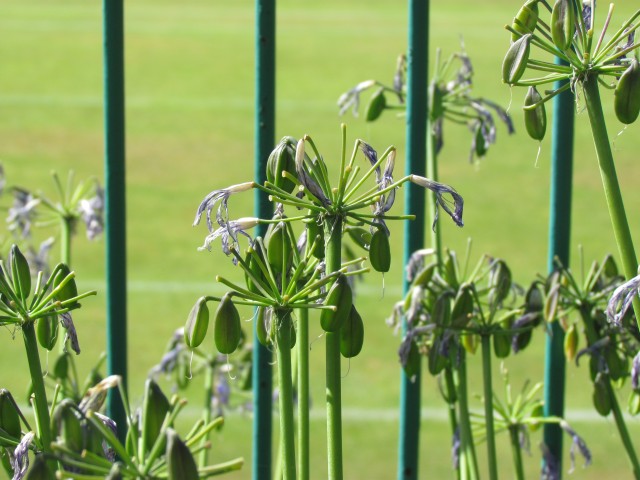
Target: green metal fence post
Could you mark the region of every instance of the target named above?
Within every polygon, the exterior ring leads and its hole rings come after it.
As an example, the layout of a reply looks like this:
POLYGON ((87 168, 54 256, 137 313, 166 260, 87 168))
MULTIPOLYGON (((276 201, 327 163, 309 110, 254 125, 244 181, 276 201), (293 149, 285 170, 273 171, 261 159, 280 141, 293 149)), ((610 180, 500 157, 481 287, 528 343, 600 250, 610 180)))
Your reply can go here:
MULTIPOLYGON (((106 266, 107 338, 107 375, 121 375, 125 391, 127 386, 126 249, 125 184, 125 124, 123 0, 103 0, 105 118, 105 220, 106 266)), ((121 400, 117 393, 109 391, 107 402, 107 415, 115 421, 118 426, 118 437, 124 440, 127 428, 126 418, 121 400)))
MULTIPOLYGON (((266 179, 266 161, 274 146, 275 126, 275 0, 256 0, 256 92, 254 177, 256 182, 263 183, 266 179)), ((253 382, 254 408, 252 475, 253 480, 267 480, 271 478, 272 458, 272 373, 271 368, 272 356, 270 351, 261 345, 254 332, 253 382)), ((256 189, 255 193, 254 208, 256 216, 260 218, 270 218, 273 212, 271 204, 262 192, 256 189)), ((267 227, 263 225, 258 227, 258 235, 264 235, 267 227)))
MULTIPOLYGON (((574 121, 574 95, 568 90, 554 98, 553 110, 551 190, 550 199, 548 269, 551 273, 555 268, 554 261, 556 257, 567 267, 569 260, 573 157, 574 121)), ((554 322, 548 335, 546 341, 544 393, 544 416, 564 416, 565 372, 566 361, 563 348, 564 332, 558 322, 554 322)), ((544 424, 543 441, 557 462, 559 476, 562 471, 562 430, 557 424, 544 424)), ((558 88, 563 84, 559 81, 554 88, 558 88)))
MULTIPOLYGON (((406 123, 407 150, 406 155, 406 172, 424 176, 426 167, 428 100, 427 102, 429 0, 409 0, 409 26, 407 59, 408 63, 406 123)), ((398 479, 418 479, 418 456, 420 421, 420 391, 421 375, 419 371, 413 383, 401 370, 401 390, 398 479)), ((411 222, 405 222, 403 264, 407 263, 412 252, 423 247, 425 234, 425 190, 408 182, 405 191, 405 212, 415 214, 417 218, 411 222)), ((403 279, 403 289, 406 294, 409 285, 405 278, 403 279)), ((405 332, 407 327, 405 322, 402 328, 405 332)))

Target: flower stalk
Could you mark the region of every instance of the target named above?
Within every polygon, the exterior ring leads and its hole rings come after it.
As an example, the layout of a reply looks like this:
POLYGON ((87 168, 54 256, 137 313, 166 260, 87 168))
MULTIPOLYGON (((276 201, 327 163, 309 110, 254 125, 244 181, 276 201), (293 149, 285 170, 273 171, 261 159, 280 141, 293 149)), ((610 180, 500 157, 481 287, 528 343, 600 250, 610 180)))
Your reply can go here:
POLYGON ((491 349, 491 335, 487 332, 481 333, 481 347, 483 374, 485 420, 486 436, 489 472, 489 478, 492 480, 497 480, 498 476, 496 447, 495 440, 494 418, 493 407, 493 391, 492 382, 491 359, 492 354, 491 349))

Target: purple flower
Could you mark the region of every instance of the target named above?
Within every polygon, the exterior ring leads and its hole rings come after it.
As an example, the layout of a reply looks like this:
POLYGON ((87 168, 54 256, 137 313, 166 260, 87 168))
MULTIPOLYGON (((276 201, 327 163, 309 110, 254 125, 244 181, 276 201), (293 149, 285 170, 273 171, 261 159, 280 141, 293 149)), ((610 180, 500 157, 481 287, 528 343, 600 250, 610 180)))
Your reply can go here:
POLYGON ((76 354, 80 354, 80 349, 76 330, 72 319, 71 312, 67 312, 60 315, 60 322, 62 326, 66 329, 66 333, 64 341, 65 345, 68 339, 72 349, 76 354))
POLYGON ((582 455, 585 460, 585 467, 591 464, 592 458, 591 453, 583 439, 571 428, 567 422, 563 420, 560 422, 560 426, 572 439, 572 444, 570 448, 570 452, 571 466, 569 472, 572 473, 575 468, 575 461, 576 451, 582 455))
POLYGON ((221 237, 223 252, 227 255, 231 255, 231 249, 235 248, 238 241, 238 234, 244 235, 246 237, 251 241, 251 236, 244 231, 258 225, 260 219, 253 217, 244 217, 234 221, 225 221, 217 219, 221 226, 216 230, 211 232, 205 239, 203 246, 198 248, 199 251, 206 250, 211 251, 211 245, 216 238, 221 237))
POLYGON ((87 239, 93 240, 103 232, 104 228, 104 221, 103 217, 104 207, 104 191, 100 186, 96 184, 95 196, 89 199, 84 199, 80 200, 78 208, 82 219, 86 226, 87 239))
MULTIPOLYGON (((464 224, 462 218, 464 200, 453 188, 448 186, 417 175, 411 175, 410 180, 415 184, 430 190, 435 194, 437 203, 452 219, 457 226, 462 227, 464 224), (445 195, 451 196, 452 200, 449 200, 445 195)), ((434 230, 438 217, 438 210, 436 210, 433 225, 434 230)))
POLYGON ((239 184, 233 185, 224 189, 219 190, 215 190, 209 193, 200 204, 197 210, 193 225, 194 226, 199 224, 202 215, 206 210, 207 225, 211 233, 215 230, 211 218, 211 211, 219 201, 220 203, 217 212, 217 218, 219 224, 221 217, 224 221, 228 220, 228 199, 232 194, 246 191, 254 187, 254 182, 247 182, 239 184))
POLYGON ((13 206, 9 208, 7 220, 9 224, 9 230, 13 231, 22 238, 30 238, 32 220, 36 216, 35 207, 40 203, 40 199, 36 198, 29 192, 20 188, 15 187, 12 189, 14 196, 14 201, 13 206))
POLYGON ((12 480, 21 480, 25 476, 29 466, 29 447, 33 441, 35 434, 32 432, 28 432, 23 437, 14 451, 10 462, 14 472, 12 480))

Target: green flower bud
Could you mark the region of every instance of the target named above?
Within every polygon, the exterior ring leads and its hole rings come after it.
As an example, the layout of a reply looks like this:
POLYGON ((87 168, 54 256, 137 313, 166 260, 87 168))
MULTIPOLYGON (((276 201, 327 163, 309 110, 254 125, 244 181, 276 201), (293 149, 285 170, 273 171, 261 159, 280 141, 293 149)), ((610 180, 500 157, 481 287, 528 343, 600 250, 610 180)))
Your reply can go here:
MULTIPOLYGON (((538 403, 532 410, 530 416, 532 419, 543 418, 544 416, 544 408, 542 403, 538 403)), ((541 423, 537 421, 529 424, 529 429, 533 432, 540 430, 541 423)))
POLYGON ((324 229, 317 223, 315 219, 311 219, 311 221, 306 224, 307 228, 307 245, 310 249, 316 241, 314 250, 311 253, 313 256, 321 260, 324 259, 325 252, 324 229))
MULTIPOLYGON (((63 302, 72 298, 76 297, 78 293, 74 277, 73 279, 72 277, 61 289, 58 293, 54 298, 59 301, 63 302)), ((60 269, 59 267, 58 272, 54 278, 53 285, 54 291, 61 284, 64 279, 68 277, 71 273, 68 266, 64 264, 60 264, 60 269)))
POLYGON ((637 119, 640 112, 640 66, 637 58, 632 58, 629 67, 624 71, 619 80, 614 92, 614 107, 616 115, 619 121, 625 124, 631 124, 637 119))
POLYGON ((271 313, 269 309, 264 307, 258 307, 256 317, 256 335, 259 341, 263 346, 268 347, 272 344, 272 339, 270 335, 271 313))
POLYGON ((9 391, 5 389, 0 389, 0 429, 4 430, 7 434, 17 440, 21 439, 21 433, 20 416, 18 408, 9 391))
POLYGON ((552 10, 551 21, 550 27, 552 39, 557 48, 563 51, 570 49, 576 29, 576 14, 573 0, 556 0, 552 10))
POLYGON ((31 288, 31 275, 29 265, 24 255, 22 254, 17 245, 13 244, 9 254, 9 262, 12 273, 14 289, 20 299, 25 300, 29 297, 31 288))
POLYGON ((365 111, 365 118, 367 122, 372 122, 376 120, 382 113, 386 107, 386 100, 383 88, 379 88, 372 96, 367 105, 365 111))
POLYGON ((571 362, 575 359, 578 347, 579 341, 579 337, 578 332, 576 326, 572 323, 567 330, 565 334, 564 343, 564 353, 567 361, 571 362))
POLYGON ((377 228, 371 238, 371 242, 369 248, 369 259, 373 269, 379 272, 388 272, 390 267, 391 257, 389 238, 383 228, 377 228))
POLYGON ((229 294, 225 294, 220 303, 215 313, 214 332, 214 339, 216 347, 221 354, 232 354, 237 348, 240 342, 242 336, 242 332, 239 312, 235 306, 229 294))
POLYGON ((62 353, 56 360, 54 364, 53 373, 56 379, 62 380, 68 378, 69 366, 69 359, 70 353, 62 353))
POLYGON ((602 374, 598 374, 594 383, 594 389, 592 398, 594 406, 597 412, 605 418, 611 411, 611 398, 610 398, 607 386, 605 383, 607 380, 602 374))
POLYGON ((59 323, 56 315, 43 317, 37 320, 36 325, 36 336, 39 344, 44 348, 49 351, 53 349, 56 343, 58 335, 58 329, 59 323))
POLYGON ((615 381, 623 377, 628 370, 622 359, 621 359, 616 350, 615 346, 610 346, 605 349, 604 354, 608 369, 610 378, 615 381))
POLYGON ((149 452, 153 446, 161 432, 161 428, 166 416, 171 410, 170 402, 155 381, 151 379, 146 380, 142 414, 142 436, 145 453, 149 452))
POLYGON ((457 294, 453 306, 451 316, 451 323, 454 328, 460 328, 465 327, 468 323, 471 315, 472 315, 474 307, 474 300, 472 292, 472 286, 469 284, 463 284, 457 294))
POLYGON ((255 244, 255 248, 251 248, 247 254, 246 261, 249 267, 249 272, 245 272, 245 279, 248 290, 256 294, 261 295, 262 293, 254 281, 254 279, 262 285, 263 287, 267 285, 267 280, 263 271, 260 267, 260 262, 266 267, 266 262, 260 245, 256 242, 255 244), (248 275, 250 271, 251 275, 248 275))
POLYGON ((190 450, 173 429, 167 429, 167 441, 166 454, 167 476, 168 480, 200 480, 196 463, 190 450))
POLYGON ((435 376, 444 370, 447 364, 447 358, 440 354, 441 337, 437 337, 433 345, 429 350, 428 354, 427 363, 428 369, 431 375, 435 376))
POLYGON ((630 415, 635 416, 640 412, 640 393, 636 391, 632 391, 629 397, 628 408, 630 415))
POLYGON ((460 337, 461 342, 463 347, 467 353, 471 354, 475 354, 479 345, 479 338, 477 334, 469 333, 463 333, 460 337))
POLYGON ((282 176, 282 172, 286 171, 295 177, 297 177, 295 165, 295 156, 297 141, 292 137, 284 136, 279 143, 271 153, 267 161, 266 170, 266 177, 269 182, 290 193, 295 189, 296 184, 288 178, 282 176))
POLYGON ((508 357, 511 351, 511 338, 504 329, 500 328, 493 334, 493 342, 494 352, 497 358, 504 358, 508 357))
POLYGON ((353 305, 352 306, 350 312, 340 329, 340 351, 343 357, 350 358, 357 356, 362 349, 364 337, 364 324, 362 318, 353 305))
POLYGON ((546 322, 550 323, 556 320, 557 316, 559 299, 559 294, 560 284, 555 282, 552 286, 546 297, 544 307, 544 317, 546 322))
POLYGON ((513 43, 510 47, 503 61, 502 70, 502 78, 503 82, 512 85, 516 83, 520 80, 526 69, 530 51, 531 34, 525 34, 513 43))
MULTIPOLYGON (((512 27, 515 31, 522 35, 529 33, 533 33, 537 24, 539 16, 538 0, 529 0, 520 9, 514 20, 512 27)), ((517 41, 521 36, 514 33, 512 35, 512 42, 517 41)))
MULTIPOLYGON (((545 137, 547 123, 546 114, 544 103, 541 103, 534 108, 530 109, 524 109, 524 121, 526 129, 530 137, 535 140, 541 141, 545 137)), ((536 104, 543 99, 535 87, 530 86, 526 95, 524 105, 526 107, 536 104)))
POLYGON ((57 432, 58 440, 69 449, 76 452, 82 452, 84 443, 83 428, 81 422, 82 418, 76 407, 70 399, 65 399, 57 405, 52 418, 53 426, 52 430, 57 432))
POLYGON ((457 256, 455 252, 451 250, 447 250, 445 258, 443 263, 442 274, 445 280, 450 287, 456 288, 459 284, 458 278, 457 263, 457 256))
POLYGON ((512 276, 510 270, 504 261, 498 260, 494 265, 490 272, 489 279, 489 284, 490 288, 489 295, 489 303, 495 306, 500 305, 508 296, 511 290, 512 280, 512 276))
POLYGON ((322 309, 320 316, 320 321, 322 329, 327 332, 338 332, 348 315, 350 315, 352 304, 352 291, 345 275, 340 273, 335 282, 329 291, 324 301, 324 305, 329 306, 333 306, 337 308, 335 312, 329 309, 322 309))
POLYGON ((433 309, 432 320, 437 326, 442 327, 448 327, 451 322, 451 317, 452 313, 451 308, 451 299, 452 295, 447 291, 438 297, 436 301, 433 309))
POLYGON ((184 333, 185 343, 189 349, 193 349, 199 346, 203 341, 207 333, 209 321, 209 310, 207 306, 205 297, 200 297, 191 309, 185 326, 184 333))
POLYGON ((266 238, 267 244, 267 259, 274 273, 283 273, 283 267, 288 271, 292 261, 293 253, 293 247, 285 225, 282 221, 276 224, 271 224, 268 230, 266 238))

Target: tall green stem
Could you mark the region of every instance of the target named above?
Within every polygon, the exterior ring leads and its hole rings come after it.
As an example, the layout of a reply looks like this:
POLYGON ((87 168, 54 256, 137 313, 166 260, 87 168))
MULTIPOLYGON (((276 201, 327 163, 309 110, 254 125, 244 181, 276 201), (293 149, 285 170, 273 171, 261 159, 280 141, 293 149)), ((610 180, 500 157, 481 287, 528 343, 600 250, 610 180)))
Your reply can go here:
MULTIPOLYGON (((341 392, 341 373, 340 340, 339 332, 327 332, 325 336, 326 346, 326 388, 328 476, 329 480, 342 480, 343 476, 342 449, 341 392)), ((342 218, 338 216, 325 218, 325 237, 328 241, 325 250, 326 273, 329 274, 340 269, 341 261, 342 218)))
POLYGON ((60 220, 61 232, 60 246, 61 250, 61 257, 60 261, 65 264, 71 268, 71 239, 73 227, 73 224, 75 220, 73 217, 65 217, 60 220))
POLYGON ((33 391, 35 416, 37 421, 37 433, 42 445, 44 453, 51 453, 51 442, 50 419, 46 393, 39 354, 34 325, 33 321, 29 320, 22 325, 22 330, 28 362, 33 391))
MULTIPOLYGON (((614 391, 608 374, 606 374, 604 381, 609 398, 617 429, 631 465, 636 480, 640 480, 640 463, 638 459, 637 454, 628 431, 616 396, 614 391)), ((585 305, 579 310, 585 327, 585 332, 587 339, 589 345, 593 345, 599 338, 591 315, 591 306, 585 305)))
MULTIPOLYGON (((206 369, 204 381, 203 413, 204 424, 208 425, 211 420, 211 401, 213 393, 213 382, 214 372, 211 364, 208 364, 206 369)), ((199 467, 203 468, 203 467, 207 466, 208 454, 209 448, 203 448, 199 455, 199 467)), ((201 442, 202 446, 206 445, 209 440, 209 432, 203 438, 201 442)))
MULTIPOLYGON (((456 411, 456 391, 453 376, 453 367, 446 367, 443 372, 445 381, 445 399, 447 403, 450 427, 452 435, 455 435, 459 427, 456 411)), ((459 465, 455 472, 459 480, 461 477, 461 467, 459 465)))
POLYGON ((294 434, 295 429, 293 415, 294 410, 293 401, 292 371, 291 362, 291 333, 292 323, 290 310, 276 310, 276 336, 277 342, 276 347, 277 353, 279 392, 280 436, 280 448, 282 456, 283 473, 282 480, 294 480, 296 476, 295 447, 294 434))
POLYGON ((461 451, 460 455, 466 465, 466 471, 463 471, 463 478, 467 478, 470 480, 478 480, 479 474, 477 459, 471 427, 469 406, 468 401, 466 362, 466 351, 460 346, 460 362, 455 371, 456 375, 456 381, 459 416, 460 431, 461 451))
MULTIPOLYGON (((583 82, 585 100, 588 112, 607 203, 612 224, 625 276, 629 280, 638 274, 638 264, 629 227, 626 216, 622 197, 618 181, 600 98, 597 77, 593 75, 583 82)), ((633 307, 638 325, 640 325, 640 299, 636 296, 633 302, 633 307)))
POLYGON ((487 450, 488 454, 489 476, 490 480, 497 480, 498 476, 497 471, 497 464, 493 410, 493 396, 492 383, 491 360, 492 351, 491 348, 491 335, 488 333, 482 333, 481 338, 483 374, 486 435, 487 450))
POLYGON ((298 316, 297 342, 298 352, 298 439, 299 461, 299 476, 301 480, 308 480, 310 475, 309 456, 309 352, 308 309, 298 309, 298 316))
POLYGON ((519 436, 519 429, 518 425, 509 425, 510 441, 512 450, 514 465, 516 473, 516 478, 519 480, 524 480, 524 471, 522 459, 522 455, 519 436))

